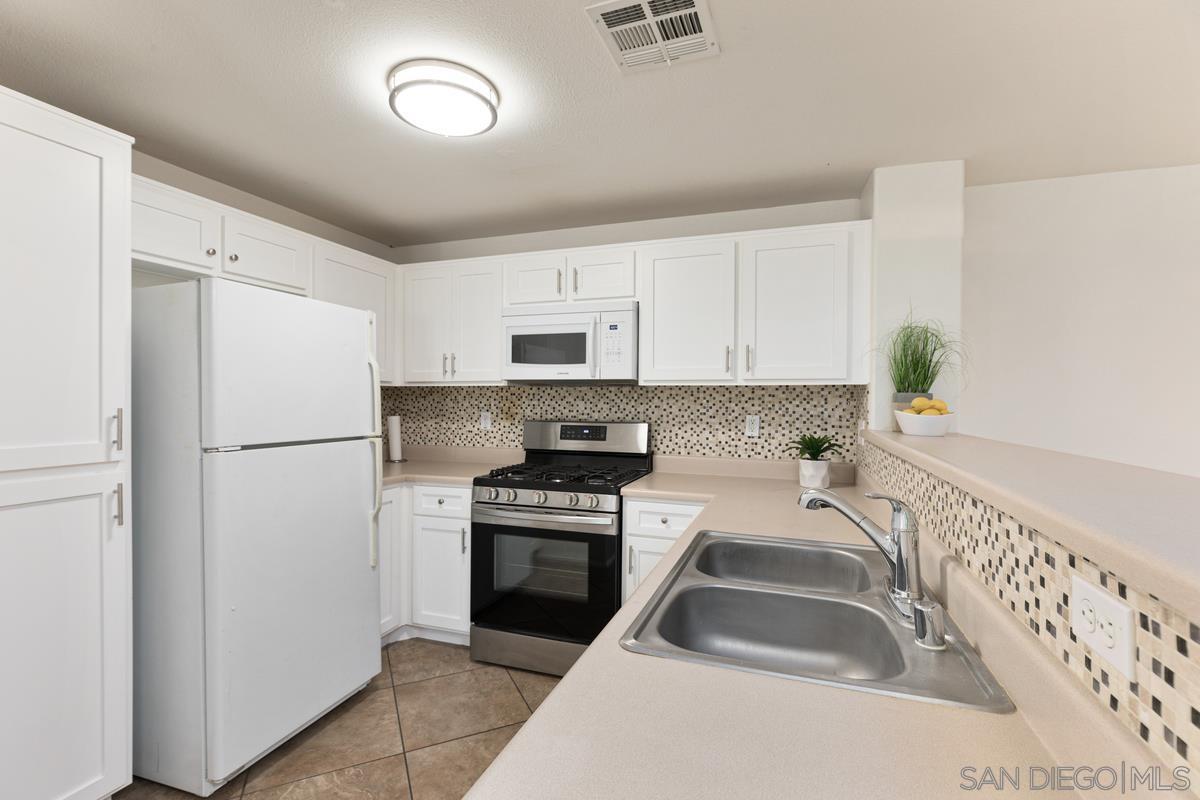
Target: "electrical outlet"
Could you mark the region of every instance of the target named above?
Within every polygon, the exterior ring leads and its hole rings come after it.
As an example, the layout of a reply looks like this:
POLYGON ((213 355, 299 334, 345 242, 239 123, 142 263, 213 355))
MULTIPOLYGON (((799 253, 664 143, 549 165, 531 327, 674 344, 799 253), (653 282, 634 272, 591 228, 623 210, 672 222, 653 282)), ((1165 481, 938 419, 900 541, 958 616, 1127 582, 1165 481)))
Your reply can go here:
POLYGON ((480 428, 484 430, 491 430, 493 426, 492 414, 487 411, 481 411, 480 413, 479 422, 480 428))
POLYGON ((760 433, 760 415, 747 415, 745 421, 745 435, 748 437, 758 437, 760 433))
POLYGON ((1089 645, 1093 653, 1106 661, 1127 678, 1134 679, 1136 656, 1134 618, 1133 609, 1108 592, 1077 575, 1073 575, 1071 585, 1071 628, 1078 638, 1089 645))

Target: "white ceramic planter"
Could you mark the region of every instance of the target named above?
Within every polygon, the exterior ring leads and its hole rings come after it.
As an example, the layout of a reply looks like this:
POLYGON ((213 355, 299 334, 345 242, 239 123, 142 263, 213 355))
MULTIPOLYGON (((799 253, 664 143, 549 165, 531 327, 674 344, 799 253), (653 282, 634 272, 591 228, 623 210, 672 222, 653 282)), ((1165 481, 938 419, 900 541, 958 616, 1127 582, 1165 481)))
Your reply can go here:
POLYGON ((799 483, 804 488, 827 488, 830 484, 830 462, 825 460, 816 461, 801 459, 799 463, 799 483))

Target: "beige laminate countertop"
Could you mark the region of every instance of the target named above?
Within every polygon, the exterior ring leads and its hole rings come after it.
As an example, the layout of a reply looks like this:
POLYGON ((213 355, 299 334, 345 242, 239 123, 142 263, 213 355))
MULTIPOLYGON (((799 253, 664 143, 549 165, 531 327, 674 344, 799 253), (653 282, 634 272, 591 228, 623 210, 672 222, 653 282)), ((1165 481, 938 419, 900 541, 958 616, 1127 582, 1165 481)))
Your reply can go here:
MULTIPOLYGON (((802 511, 796 503, 800 489, 794 480, 689 475, 659 471, 624 489, 625 497, 708 501, 704 510, 475 785, 469 796, 478 800, 516 800, 594 798, 853 798, 962 798, 960 770, 966 766, 1049 766, 1055 763, 1020 713, 991 714, 630 653, 618 641, 699 530, 707 529, 856 543, 867 542, 859 530, 834 511, 802 511)), ((863 498, 863 488, 849 487, 837 490, 886 525, 886 505, 863 498)))
POLYGON ((492 469, 503 465, 503 463, 480 461, 413 459, 402 463, 384 462, 383 477, 383 484, 385 488, 406 483, 428 483, 436 485, 455 485, 470 486, 474 477, 488 473, 492 469))

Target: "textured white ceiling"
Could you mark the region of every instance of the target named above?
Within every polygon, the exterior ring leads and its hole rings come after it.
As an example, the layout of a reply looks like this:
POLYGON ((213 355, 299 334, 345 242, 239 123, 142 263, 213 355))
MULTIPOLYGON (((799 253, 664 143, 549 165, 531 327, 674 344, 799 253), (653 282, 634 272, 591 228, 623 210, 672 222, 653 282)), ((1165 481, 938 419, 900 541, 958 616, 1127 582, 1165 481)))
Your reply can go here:
POLYGON ((1200 162, 1200 2, 1180 0, 710 0, 723 55, 657 72, 620 75, 576 0, 0 0, 0 83, 134 135, 142 151, 389 244, 416 243, 856 196, 873 166, 965 157, 971 184, 1200 162), (460 60, 488 74, 502 91, 501 121, 488 136, 448 141, 409 129, 387 109, 386 77, 395 62, 420 55, 460 60))

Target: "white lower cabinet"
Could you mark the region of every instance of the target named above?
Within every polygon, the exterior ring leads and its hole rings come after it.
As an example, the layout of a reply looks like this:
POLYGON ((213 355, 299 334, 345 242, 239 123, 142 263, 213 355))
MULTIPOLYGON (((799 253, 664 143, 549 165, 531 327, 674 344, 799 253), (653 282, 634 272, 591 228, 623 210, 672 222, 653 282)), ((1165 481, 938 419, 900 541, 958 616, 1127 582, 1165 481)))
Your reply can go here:
POLYGON ((674 544, 676 540, 633 535, 627 535, 625 539, 626 549, 625 556, 627 560, 624 581, 624 601, 628 599, 649 573, 656 566, 663 556, 674 544))
POLYGON ((703 508, 703 504, 671 501, 652 501, 628 499, 624 501, 623 525, 625 569, 623 597, 626 601, 691 523, 703 508))
POLYGON ((131 555, 127 493, 119 501, 117 491, 128 492, 122 471, 110 470, 100 474, 0 482, 0 637, 5 655, 0 661, 0 704, 5 722, 0 723, 0 771, 5 777, 4 798, 54 798, 58 800, 95 800, 112 794, 130 781, 131 649, 131 555))
POLYGON ((409 559, 405 557, 403 498, 403 490, 398 488, 384 491, 379 517, 378 572, 380 583, 380 635, 385 635, 406 622, 406 611, 405 592, 409 585, 405 572, 409 564, 409 559))
POLYGON ((470 538, 470 519, 413 516, 412 535, 412 613, 413 623, 461 633, 469 632, 470 538))

